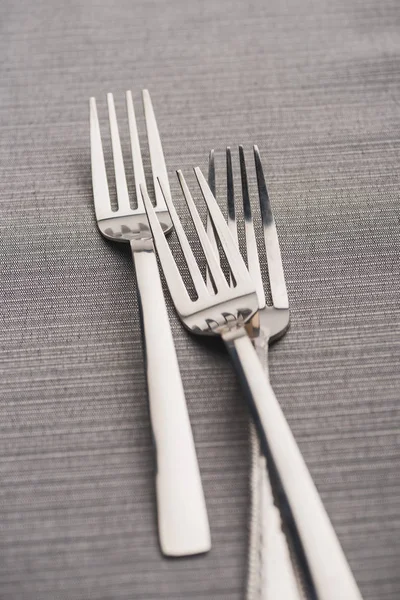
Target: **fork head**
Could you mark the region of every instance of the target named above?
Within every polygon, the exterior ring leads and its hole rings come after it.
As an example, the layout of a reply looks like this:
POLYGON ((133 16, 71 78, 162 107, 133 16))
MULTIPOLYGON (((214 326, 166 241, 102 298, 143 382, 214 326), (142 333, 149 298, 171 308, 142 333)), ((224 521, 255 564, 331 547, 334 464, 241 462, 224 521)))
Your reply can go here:
MULTIPOLYGON (((258 147, 255 144, 253 148, 263 235, 263 255, 266 259, 272 304, 267 305, 266 300, 255 231, 252 214, 245 156, 243 147, 239 145, 239 156, 246 254, 248 269, 256 288, 259 311, 247 326, 250 337, 257 338, 262 331, 263 337, 272 341, 283 335, 289 326, 289 305, 278 237, 258 147)), ((231 150, 227 147, 226 154, 228 225, 238 247, 238 222, 235 204, 235 195, 233 179, 233 171, 231 150)), ((213 149, 209 156, 209 180, 215 188, 215 157, 213 149)), ((207 229, 214 251, 218 253, 217 247, 210 232, 212 228, 208 225, 207 229)))
POLYGON ((200 169, 196 167, 195 174, 212 220, 215 231, 219 239, 236 285, 231 288, 225 277, 214 252, 186 182, 181 171, 177 172, 178 178, 210 272, 216 293, 211 292, 207 287, 171 199, 164 187, 163 181, 159 179, 159 186, 162 191, 198 297, 193 301, 189 295, 145 188, 140 188, 157 252, 171 296, 180 317, 185 326, 193 332, 208 335, 220 335, 241 328, 258 311, 258 303, 254 285, 244 262, 215 199, 200 169))
MULTIPOLYGON (((121 242, 129 242, 134 239, 146 240, 152 238, 140 189, 147 189, 142 159, 133 101, 131 91, 126 91, 126 101, 130 138, 130 142, 136 193, 137 207, 131 208, 114 101, 112 93, 107 95, 108 110, 118 206, 116 211, 112 211, 98 116, 95 97, 90 99, 90 132, 92 176, 93 191, 96 217, 99 229, 106 238, 121 242)), ((170 191, 166 167, 159 134, 150 96, 148 90, 144 90, 142 94, 150 155, 155 186, 155 211, 165 234, 172 229, 172 224, 165 201, 157 180, 163 181, 163 187, 166 196, 170 196, 170 191)))

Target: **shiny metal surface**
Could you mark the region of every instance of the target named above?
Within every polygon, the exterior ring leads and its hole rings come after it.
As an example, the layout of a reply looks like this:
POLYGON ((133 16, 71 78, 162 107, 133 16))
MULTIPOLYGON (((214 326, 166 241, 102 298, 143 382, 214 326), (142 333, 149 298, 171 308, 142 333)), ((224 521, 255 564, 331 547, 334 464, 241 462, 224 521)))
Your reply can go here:
MULTIPOLYGON (((282 529, 282 524, 279 509, 275 506, 267 470, 266 459, 260 451, 260 445, 254 424, 250 422, 251 467, 250 490, 251 500, 249 526, 248 567, 246 587, 246 600, 269 600, 273 598, 285 598, 285 600, 301 600, 302 596, 296 581, 286 539, 282 529)), ((257 351, 260 361, 268 373, 268 341, 260 328, 260 313, 266 310, 266 304, 252 216, 244 152, 242 147, 239 148, 241 180, 247 261, 249 271, 255 285, 260 310, 251 320, 247 327, 250 337, 258 340, 257 351)), ((228 146, 226 150, 227 203, 227 223, 238 247, 238 223, 235 199, 231 150, 228 146)), ((215 153, 212 149, 209 156, 209 175, 215 190, 215 153)), ((207 233, 210 220, 207 214, 207 233)), ((232 277, 230 281, 232 287, 232 277)))
MULTIPOLYGON (((137 200, 137 209, 131 209, 113 97, 110 93, 107 98, 118 205, 117 211, 112 211, 111 206, 96 103, 93 97, 90 101, 90 121, 92 176, 95 210, 99 229, 104 236, 113 241, 130 243, 134 264, 142 316, 145 345, 148 390, 151 422, 155 445, 157 469, 156 478, 157 508, 160 545, 163 553, 169 556, 184 556, 208 551, 211 546, 209 525, 192 433, 178 364, 166 308, 152 239, 142 199, 141 189, 146 190, 146 185, 132 96, 129 90, 126 97, 133 167, 137 200)), ((159 134, 149 93, 146 90, 142 93, 154 181, 163 180, 165 194, 169 195, 169 184, 159 134)), ((154 211, 161 230, 166 233, 172 229, 172 223, 164 199, 157 186, 154 211)))
MULTIPOLYGON (((217 259, 219 262, 219 256, 218 247, 213 224, 211 218, 207 215, 206 229, 208 237, 210 241, 212 248, 217 259)), ((214 150, 211 150, 209 158, 208 184, 212 193, 216 198, 215 178, 214 157, 214 150)), ((214 293, 214 288, 212 280, 208 266, 207 265, 206 272, 206 281, 207 289, 211 292, 209 293, 214 293)))
POLYGON ((258 303, 251 277, 231 235, 221 212, 200 169, 196 167, 195 174, 212 220, 213 225, 217 233, 236 282, 235 288, 231 288, 225 278, 203 225, 181 170, 177 172, 181 187, 206 258, 207 264, 216 292, 212 295, 207 288, 181 223, 171 199, 165 191, 161 179, 159 184, 163 192, 166 203, 198 296, 194 301, 190 298, 158 219, 145 188, 141 189, 154 240, 163 270, 175 307, 185 326, 193 332, 206 335, 221 335, 226 332, 243 329, 244 325, 258 310, 258 303))
MULTIPOLYGON (((248 565, 246 593, 246 600, 269 600, 273 598, 285 598, 285 600, 302 600, 303 596, 295 576, 286 538, 282 529, 282 523, 279 509, 275 506, 271 486, 268 475, 266 459, 260 451, 260 445, 254 424, 250 422, 251 470, 250 488, 251 500, 249 528, 248 565)), ((257 354, 268 374, 268 330, 264 332, 264 327, 260 327, 260 318, 265 313, 267 320, 273 316, 266 303, 252 214, 245 158, 243 147, 239 145, 239 155, 243 211, 243 218, 245 222, 245 238, 247 263, 250 274, 255 285, 260 310, 251 320, 247 327, 248 334, 256 346, 257 354)), ((227 203, 227 220, 228 226, 238 246, 238 223, 241 217, 237 217, 233 179, 232 156, 229 146, 226 150, 227 203)), ((215 186, 216 179, 215 170, 215 154, 213 149, 209 156, 209 174, 215 186)), ((282 334, 287 328, 288 314, 282 317, 282 334)), ((259 200, 265 202, 265 194, 259 200)))
MULTIPOLYGON (((288 424, 274 394, 267 374, 246 331, 245 325, 258 311, 258 301, 255 286, 215 199, 200 170, 196 168, 195 173, 215 229, 236 283, 236 287, 230 287, 225 278, 182 174, 178 172, 183 192, 199 237, 216 291, 214 295, 207 289, 171 200, 164 194, 168 208, 199 297, 193 302, 189 296, 153 207, 144 186, 141 190, 159 258, 177 311, 186 327, 195 333, 222 336, 241 381, 255 420, 264 455, 271 457, 276 468, 302 544, 317 595, 320 600, 360 600, 361 596, 340 544, 288 424)), ((273 301, 278 307, 269 307, 262 324, 268 338, 277 337, 288 324, 288 304, 276 231, 268 196, 265 192, 260 174, 261 163, 255 147, 255 153, 267 255, 274 263, 269 271, 273 301)))

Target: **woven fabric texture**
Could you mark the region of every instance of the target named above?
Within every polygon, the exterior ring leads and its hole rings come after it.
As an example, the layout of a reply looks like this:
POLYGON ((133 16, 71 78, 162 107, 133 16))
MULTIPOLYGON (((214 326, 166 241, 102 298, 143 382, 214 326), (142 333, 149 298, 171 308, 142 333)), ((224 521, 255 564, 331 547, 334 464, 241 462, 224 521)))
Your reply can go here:
MULTIPOLYGON (((87 98, 95 95, 106 132, 106 92, 114 91, 125 148, 127 139, 123 110, 125 89, 131 88, 140 113, 140 89, 151 91, 177 204, 183 206, 173 169, 188 171, 196 165, 206 168, 208 150, 216 148, 219 197, 224 204, 224 146, 244 143, 250 165, 252 143, 259 144, 278 226, 292 312, 291 331, 270 350, 271 380, 347 555, 365 600, 396 600, 400 597, 399 308, 399 98, 400 8, 397 0, 247 0, 172 0, 3 1, 0 6, 0 183, 1 209, 0 596, 1 600, 206 600, 243 599, 246 569, 249 461, 247 408, 223 347, 195 339, 182 329, 167 298, 201 468, 214 545, 208 556, 173 561, 162 558, 158 549, 152 454, 139 317, 130 252, 105 241, 97 231, 92 204, 87 98)), ((249 175, 255 201, 255 177, 249 166, 249 175)), ((140 115, 140 139, 145 142, 143 119, 140 115)))

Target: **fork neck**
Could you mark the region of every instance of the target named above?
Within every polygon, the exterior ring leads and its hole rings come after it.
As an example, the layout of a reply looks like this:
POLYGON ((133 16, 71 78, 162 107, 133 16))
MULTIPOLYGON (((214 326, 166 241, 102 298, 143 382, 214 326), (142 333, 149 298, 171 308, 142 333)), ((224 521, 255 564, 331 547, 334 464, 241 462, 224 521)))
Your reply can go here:
POLYGON ((145 238, 131 239, 130 242, 131 250, 133 253, 140 252, 153 252, 155 251, 154 247, 153 240, 150 236, 149 238, 145 238))
POLYGON ((221 336, 223 340, 226 344, 228 344, 233 341, 243 337, 247 337, 247 332, 246 327, 240 326, 241 327, 225 328, 227 329, 221 331, 221 336))
POLYGON ((261 329, 260 328, 260 314, 258 311, 252 318, 245 326, 248 336, 253 340, 259 337, 261 329))

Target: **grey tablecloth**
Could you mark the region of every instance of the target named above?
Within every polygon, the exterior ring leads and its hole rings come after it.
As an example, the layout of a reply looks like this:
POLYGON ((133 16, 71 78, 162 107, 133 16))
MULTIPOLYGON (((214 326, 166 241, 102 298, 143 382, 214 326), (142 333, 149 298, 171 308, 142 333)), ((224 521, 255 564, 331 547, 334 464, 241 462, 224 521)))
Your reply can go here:
POLYGON ((260 0, 244 1, 127 0, 2 2, 0 23, 1 99, 1 318, 0 489, 0 600, 242 599, 246 561, 248 502, 248 439, 246 407, 224 350, 203 345, 184 332, 169 306, 199 457, 212 530, 213 548, 208 556, 174 562, 161 558, 157 543, 152 456, 137 302, 130 255, 103 240, 97 231, 92 208, 88 134, 88 97, 95 94, 105 119, 105 92, 113 90, 120 110, 125 89, 132 88, 137 102, 143 86, 151 90, 169 169, 204 166, 210 146, 219 149, 221 189, 224 145, 260 144, 278 224, 292 310, 292 330, 271 350, 271 379, 334 524, 366 600, 396 600, 400 597, 399 356, 399 96, 400 8, 397 0, 260 0))

